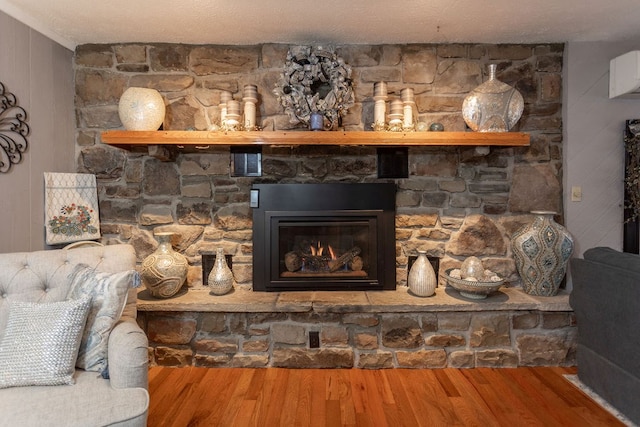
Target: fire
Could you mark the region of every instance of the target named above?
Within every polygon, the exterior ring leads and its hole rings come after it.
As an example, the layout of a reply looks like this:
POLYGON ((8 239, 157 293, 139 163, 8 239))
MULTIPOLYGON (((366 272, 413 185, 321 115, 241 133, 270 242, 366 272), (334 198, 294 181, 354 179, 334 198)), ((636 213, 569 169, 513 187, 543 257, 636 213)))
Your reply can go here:
POLYGON ((337 258, 335 254, 335 252, 331 246, 329 245, 328 244, 328 249, 332 260, 335 260, 337 258))
MULTIPOLYGON (((310 251, 312 256, 322 256, 326 248, 322 245, 320 241, 318 241, 316 245, 317 246, 311 245, 310 246, 310 251)), ((335 260, 337 257, 334 250, 331 246, 332 245, 327 245, 327 249, 332 260, 335 260)))
POLYGON ((310 251, 312 256, 321 256, 323 252, 323 248, 320 242, 317 242, 316 247, 313 246, 315 245, 310 245, 310 251))

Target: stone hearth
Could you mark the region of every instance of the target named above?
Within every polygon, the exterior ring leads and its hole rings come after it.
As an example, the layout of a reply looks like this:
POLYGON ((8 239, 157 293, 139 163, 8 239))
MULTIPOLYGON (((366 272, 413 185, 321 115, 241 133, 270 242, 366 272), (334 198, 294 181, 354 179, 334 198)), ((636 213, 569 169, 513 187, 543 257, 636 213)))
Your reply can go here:
POLYGON ((536 297, 525 294, 521 289, 505 287, 485 300, 472 301, 462 297, 453 289, 440 287, 433 298, 417 298, 409 294, 406 287, 399 287, 396 291, 256 293, 239 287, 226 296, 213 297, 205 290, 191 290, 168 300, 153 299, 145 289, 139 293, 138 310, 140 324, 150 339, 150 359, 152 364, 170 366, 330 368, 408 368, 554 366, 575 366, 576 329, 574 315, 568 303, 568 294, 564 291, 554 297, 536 297), (309 332, 319 332, 320 348, 309 348, 309 332))

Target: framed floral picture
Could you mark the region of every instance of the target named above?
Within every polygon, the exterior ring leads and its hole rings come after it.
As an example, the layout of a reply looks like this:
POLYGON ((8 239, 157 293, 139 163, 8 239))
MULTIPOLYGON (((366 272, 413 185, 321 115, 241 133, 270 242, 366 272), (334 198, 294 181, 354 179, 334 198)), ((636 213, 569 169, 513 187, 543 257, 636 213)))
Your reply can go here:
POLYGON ((100 239, 100 230, 96 180, 95 175, 89 174, 63 173, 46 173, 44 174, 45 184, 45 221, 46 243, 52 245, 88 240, 100 239))

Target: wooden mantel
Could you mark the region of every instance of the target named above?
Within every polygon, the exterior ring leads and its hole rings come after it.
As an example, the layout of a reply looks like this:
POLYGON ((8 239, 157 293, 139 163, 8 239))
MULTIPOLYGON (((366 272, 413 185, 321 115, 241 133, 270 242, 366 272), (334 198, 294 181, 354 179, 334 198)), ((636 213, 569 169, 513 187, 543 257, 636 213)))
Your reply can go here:
POLYGON ((203 131, 126 131, 117 130, 102 132, 102 141, 107 144, 130 150, 136 147, 153 146, 174 146, 178 148, 188 148, 205 149, 211 146, 222 146, 279 145, 294 146, 299 145, 382 146, 528 146, 530 142, 529 134, 518 132, 490 133, 470 132, 404 132, 342 131, 247 131, 225 132, 203 131))

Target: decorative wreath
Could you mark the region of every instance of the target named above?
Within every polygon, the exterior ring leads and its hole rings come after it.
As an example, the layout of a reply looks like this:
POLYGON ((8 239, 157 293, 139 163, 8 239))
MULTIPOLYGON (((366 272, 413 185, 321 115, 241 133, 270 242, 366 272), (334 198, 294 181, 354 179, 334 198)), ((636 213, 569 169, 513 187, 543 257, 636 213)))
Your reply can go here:
POLYGON ((328 120, 332 127, 337 125, 340 117, 354 104, 354 96, 352 88, 351 67, 331 49, 327 49, 320 47, 298 46, 292 48, 288 51, 282 77, 274 89, 274 93, 290 118, 291 123, 301 123, 308 124, 312 113, 320 113, 328 120))

